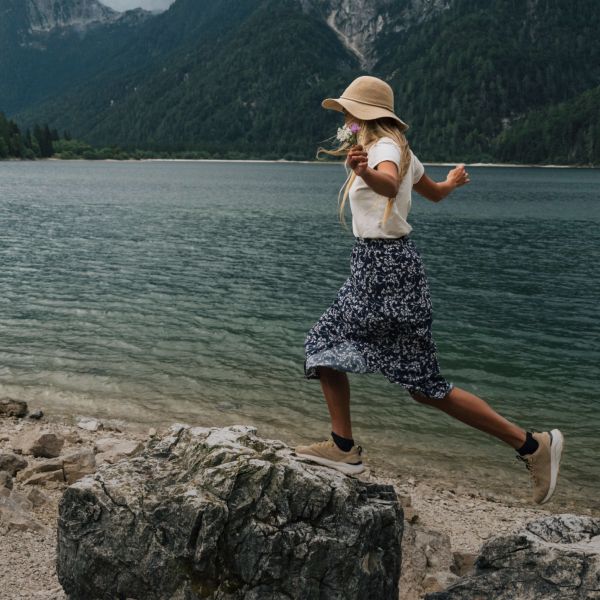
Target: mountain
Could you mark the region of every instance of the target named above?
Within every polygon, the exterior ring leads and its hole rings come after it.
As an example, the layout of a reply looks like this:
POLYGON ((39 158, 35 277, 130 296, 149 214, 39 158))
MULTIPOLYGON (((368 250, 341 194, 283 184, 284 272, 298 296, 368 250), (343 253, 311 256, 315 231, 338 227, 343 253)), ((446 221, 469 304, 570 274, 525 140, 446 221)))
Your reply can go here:
POLYGON ((340 118, 320 108, 321 98, 339 94, 354 77, 365 72, 387 79, 395 90, 397 111, 411 126, 408 139, 423 160, 488 160, 553 162, 560 159, 584 164, 598 161, 594 144, 580 142, 576 153, 568 150, 581 136, 591 136, 589 127, 581 134, 576 124, 589 100, 576 101, 600 85, 600 3, 592 0, 411 0, 178 0, 164 13, 116 13, 94 0, 0 0, 0 15, 11 6, 12 25, 0 24, 0 74, 13 68, 12 86, 0 85, 0 107, 24 127, 43 122, 96 145, 113 145, 170 151, 196 149, 222 155, 234 150, 245 156, 313 158, 317 143, 332 134, 340 118), (566 130, 545 131, 535 153, 526 147, 527 132, 539 131, 542 116, 559 109, 566 130), (20 5, 53 6, 52 18, 32 20, 31 10, 19 27, 15 20, 20 5), (4 59, 2 50, 19 38, 19 51, 28 51, 27 68, 4 59), (47 23, 43 32, 31 24, 47 23))
POLYGON ((144 23, 153 17, 152 13, 139 9, 122 13, 112 10, 96 0, 0 0, 0 108, 10 115, 31 106, 53 95, 57 95, 110 66, 118 65, 122 68, 127 68, 136 61, 127 56, 127 49, 131 39, 144 23))

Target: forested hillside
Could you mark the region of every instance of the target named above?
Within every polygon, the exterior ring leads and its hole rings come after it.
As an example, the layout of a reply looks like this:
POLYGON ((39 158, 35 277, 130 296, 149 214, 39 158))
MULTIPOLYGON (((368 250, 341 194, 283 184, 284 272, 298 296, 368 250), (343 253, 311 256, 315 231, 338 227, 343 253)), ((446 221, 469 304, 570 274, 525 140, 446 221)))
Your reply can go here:
MULTIPOLYGON (((600 83, 600 3, 596 0, 419 0, 362 0, 356 12, 339 0, 177 0, 168 11, 127 27, 110 23, 81 37, 83 56, 93 63, 89 44, 110 48, 110 62, 87 68, 75 60, 80 70, 70 81, 64 74, 68 66, 52 67, 59 48, 45 48, 47 78, 54 68, 61 70, 62 89, 53 89, 31 104, 21 102, 19 110, 5 111, 24 128, 43 122, 96 146, 118 145, 127 150, 141 149, 170 152, 196 151, 216 156, 312 158, 320 141, 332 135, 340 117, 320 109, 321 98, 339 94, 355 76, 367 72, 388 80, 395 90, 397 112, 410 124, 409 141, 424 160, 598 164, 598 87, 600 83)), ((77 49, 71 39, 69 51, 73 57, 77 49)))
MULTIPOLYGON (((376 71, 388 76, 397 93, 399 108, 413 128, 412 140, 429 159, 444 160, 450 157, 461 157, 466 160, 503 160, 511 162, 529 162, 531 155, 530 151, 508 142, 524 136, 518 133, 528 122, 528 113, 574 97, 600 83, 600 3, 595 0, 543 0, 533 1, 511 0, 459 0, 435 19, 402 33, 381 36, 377 42, 383 58, 376 65, 376 71), (501 136, 502 130, 513 130, 515 135, 501 136), (384 48, 394 48, 387 54, 384 48)), ((537 162, 552 162, 569 155, 569 148, 576 140, 572 137, 562 137, 560 149, 554 143, 538 154, 537 162)), ((592 162, 594 156, 582 150, 576 162, 592 162)), ((580 118, 565 112, 563 116, 568 120, 580 118)))

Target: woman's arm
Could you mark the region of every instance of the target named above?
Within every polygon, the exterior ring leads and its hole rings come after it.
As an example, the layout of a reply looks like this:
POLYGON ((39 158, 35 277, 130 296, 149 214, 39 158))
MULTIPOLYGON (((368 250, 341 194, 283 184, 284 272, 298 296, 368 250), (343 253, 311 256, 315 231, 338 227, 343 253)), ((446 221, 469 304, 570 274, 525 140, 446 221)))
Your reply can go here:
POLYGON ((470 182, 469 176, 465 169, 465 164, 460 164, 449 172, 445 182, 436 182, 430 178, 424 173, 419 181, 413 185, 413 189, 425 198, 434 202, 438 202, 443 199, 455 189, 470 182))
POLYGON ((367 154, 359 144, 349 151, 346 163, 357 175, 361 177, 368 186, 376 193, 389 198, 393 198, 397 195, 399 187, 398 172, 398 168, 394 162, 386 160, 378 163, 375 168, 368 167, 367 154))

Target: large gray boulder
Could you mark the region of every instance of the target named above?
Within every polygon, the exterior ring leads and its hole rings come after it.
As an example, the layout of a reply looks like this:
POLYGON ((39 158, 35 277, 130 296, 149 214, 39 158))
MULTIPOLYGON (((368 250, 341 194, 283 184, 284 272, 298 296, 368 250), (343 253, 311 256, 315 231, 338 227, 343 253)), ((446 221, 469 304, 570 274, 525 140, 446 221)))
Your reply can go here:
POLYGON ((462 579, 443 592, 427 595, 427 600, 523 600, 587 600, 600 599, 600 519, 573 515, 554 515, 529 522, 523 531, 511 535, 494 538, 484 545, 476 562, 476 569, 473 575, 462 579))
POLYGON ((254 427, 203 428, 175 425, 168 435, 150 440, 139 455, 101 466, 97 472, 78 481, 66 489, 59 506, 57 573, 60 581, 71 600, 117 599, 308 600, 398 599, 403 514, 392 486, 364 482, 325 467, 301 462, 283 442, 258 438, 254 427))

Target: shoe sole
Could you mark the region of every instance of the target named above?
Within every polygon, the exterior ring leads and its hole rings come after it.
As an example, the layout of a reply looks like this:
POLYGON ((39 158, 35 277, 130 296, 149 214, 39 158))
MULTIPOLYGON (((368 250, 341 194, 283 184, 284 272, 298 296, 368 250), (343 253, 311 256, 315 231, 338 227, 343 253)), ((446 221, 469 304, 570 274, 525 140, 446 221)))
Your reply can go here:
POLYGON ((550 432, 551 436, 551 446, 550 450, 551 454, 551 473, 549 490, 546 495, 539 504, 543 504, 549 501, 554 493, 560 468, 561 457, 564 446, 564 438, 560 430, 555 429, 550 432))
POLYGON ((317 457, 310 455, 296 453, 297 457, 326 466, 333 468, 347 475, 352 475, 362 473, 365 469, 363 464, 352 465, 352 464, 335 461, 320 457, 317 457))

